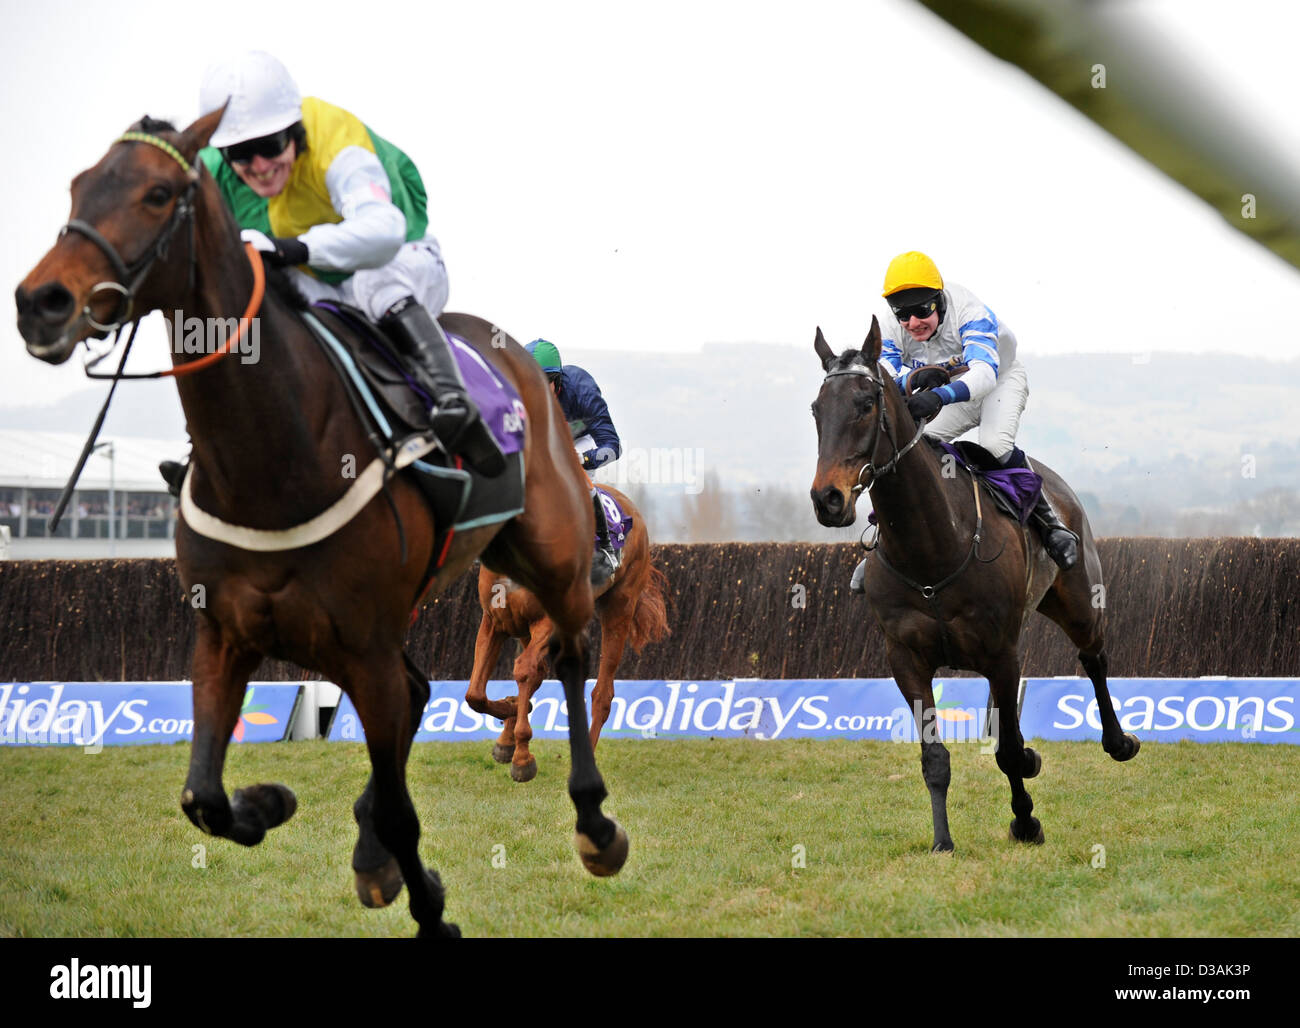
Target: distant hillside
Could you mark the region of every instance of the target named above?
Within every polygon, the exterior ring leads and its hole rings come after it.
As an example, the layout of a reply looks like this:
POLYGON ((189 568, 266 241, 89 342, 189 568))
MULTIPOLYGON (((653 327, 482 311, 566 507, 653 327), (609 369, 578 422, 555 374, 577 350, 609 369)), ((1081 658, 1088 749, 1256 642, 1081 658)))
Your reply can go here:
MULTIPOLYGON (((1039 356, 1025 353, 1031 392, 1018 439, 1024 450, 1062 474, 1082 497, 1098 534, 1210 535, 1215 534, 1300 535, 1300 439, 1296 364, 1236 361, 1177 354, 1039 356)), ((815 524, 808 496, 816 458, 816 434, 809 407, 821 384, 821 369, 811 348, 768 344, 707 344, 699 352, 662 354, 567 349, 560 343, 564 360, 590 370, 602 387, 627 453, 605 477, 627 488, 659 522, 654 535, 662 541, 765 539, 841 540, 858 537, 856 530, 830 532, 815 524)), ((123 383, 102 434, 184 438, 184 420, 174 387, 160 383, 123 383)), ((96 385, 48 408, 0 408, 0 428, 88 431, 107 387, 96 385)))

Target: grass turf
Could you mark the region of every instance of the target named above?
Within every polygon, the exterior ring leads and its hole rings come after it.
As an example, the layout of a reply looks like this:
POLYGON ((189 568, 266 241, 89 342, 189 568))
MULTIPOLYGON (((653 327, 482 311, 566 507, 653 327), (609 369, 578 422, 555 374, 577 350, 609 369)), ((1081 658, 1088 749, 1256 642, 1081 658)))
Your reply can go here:
MULTIPOLYGON (((1115 764, 1096 743, 1041 743, 1043 774, 1027 784, 1047 838, 1042 848, 1008 842, 1009 790, 992 757, 973 745, 953 745, 949 814, 956 855, 932 855, 929 807, 916 745, 838 741, 608 740, 597 751, 610 796, 604 807, 632 836, 629 862, 618 877, 597 880, 584 873, 571 846, 574 813, 565 789, 569 754, 564 742, 538 742, 538 779, 519 786, 490 757, 491 743, 423 743, 414 748, 407 778, 422 822, 421 854, 447 886, 447 917, 472 936, 1294 936, 1300 933, 1300 831, 1290 790, 1300 773, 1300 749, 1282 744, 1146 744, 1134 762, 1115 764)), ((387 910, 364 910, 354 896, 350 858, 356 831, 350 808, 369 771, 361 744, 309 742, 231 747, 226 787, 281 780, 298 793, 298 813, 254 849, 203 836, 178 807, 189 758, 189 746, 107 748, 93 756, 75 748, 0 748, 0 936, 411 936, 405 891, 387 910)))

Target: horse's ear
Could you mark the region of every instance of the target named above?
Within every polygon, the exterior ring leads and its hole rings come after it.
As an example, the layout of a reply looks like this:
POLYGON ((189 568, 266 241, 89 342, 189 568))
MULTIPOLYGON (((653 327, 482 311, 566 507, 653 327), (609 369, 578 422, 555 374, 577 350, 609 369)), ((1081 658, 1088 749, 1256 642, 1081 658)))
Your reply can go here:
POLYGON ((819 326, 816 328, 816 334, 814 344, 814 348, 822 364, 824 370, 828 369, 830 365, 836 358, 836 356, 827 343, 819 326))
POLYGON ((872 363, 879 362, 882 346, 882 337, 877 317, 873 315, 872 325, 862 349, 863 356, 869 357, 872 363))
POLYGON ((224 106, 199 118, 182 132, 179 149, 186 158, 192 162, 197 158, 199 150, 208 145, 209 140, 218 127, 225 110, 224 106))

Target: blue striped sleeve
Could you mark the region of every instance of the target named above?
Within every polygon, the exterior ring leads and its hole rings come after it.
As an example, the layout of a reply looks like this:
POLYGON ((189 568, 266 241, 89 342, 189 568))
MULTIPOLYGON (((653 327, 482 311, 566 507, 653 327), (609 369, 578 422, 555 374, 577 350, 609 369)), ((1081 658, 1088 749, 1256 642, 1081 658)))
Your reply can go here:
POLYGON ((999 322, 991 310, 985 306, 984 311, 987 316, 973 319, 962 324, 958 329, 963 345, 963 361, 969 365, 973 361, 981 361, 990 365, 996 374, 999 368, 998 342, 999 322))

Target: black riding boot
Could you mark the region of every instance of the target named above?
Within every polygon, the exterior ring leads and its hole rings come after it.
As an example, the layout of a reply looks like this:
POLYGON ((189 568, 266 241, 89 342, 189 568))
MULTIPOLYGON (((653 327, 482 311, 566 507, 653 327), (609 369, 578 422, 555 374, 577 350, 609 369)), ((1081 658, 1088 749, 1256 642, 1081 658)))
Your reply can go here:
POLYGON ((159 464, 159 473, 167 484, 169 494, 179 500, 181 488, 188 468, 188 462, 182 463, 171 461, 164 461, 159 464))
POLYGON ((403 350, 415 359, 413 370, 421 387, 434 398, 435 406, 430 418, 432 428, 449 453, 462 455, 473 467, 485 476, 494 477, 506 469, 506 461, 494 437, 467 391, 447 339, 437 321, 413 297, 407 297, 390 308, 379 322, 403 350))
MULTIPOLYGON (((1061 522, 1044 490, 1040 494, 1032 515, 1037 525, 1046 551, 1062 570, 1069 570, 1077 563, 1079 536, 1061 522)), ((1002 466, 1031 469, 1024 451, 1015 446, 1012 451, 1002 459, 1002 466)))
POLYGON ((593 492, 592 497, 596 520, 596 529, 598 546, 593 557, 591 576, 591 586, 598 589, 611 579, 620 566, 621 561, 610 540, 608 525, 598 492, 593 492))

